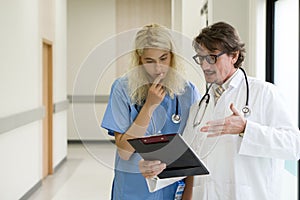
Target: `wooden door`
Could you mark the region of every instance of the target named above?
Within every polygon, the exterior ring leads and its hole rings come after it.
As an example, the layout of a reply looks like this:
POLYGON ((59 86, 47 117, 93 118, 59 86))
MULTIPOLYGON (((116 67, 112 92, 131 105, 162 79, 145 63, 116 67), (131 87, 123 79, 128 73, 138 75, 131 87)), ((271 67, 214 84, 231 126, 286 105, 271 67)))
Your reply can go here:
POLYGON ((43 120, 43 178, 53 173, 53 165, 52 158, 53 160, 52 149, 52 131, 53 109, 53 91, 52 68, 52 62, 53 58, 52 53, 52 45, 51 41, 43 40, 43 93, 43 104, 45 108, 45 116, 43 120))

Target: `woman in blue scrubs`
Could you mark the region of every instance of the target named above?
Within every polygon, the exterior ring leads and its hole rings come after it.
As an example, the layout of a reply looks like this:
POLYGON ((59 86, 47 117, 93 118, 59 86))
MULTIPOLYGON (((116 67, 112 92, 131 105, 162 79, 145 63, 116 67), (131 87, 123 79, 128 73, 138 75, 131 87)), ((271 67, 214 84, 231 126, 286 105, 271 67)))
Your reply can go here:
POLYGON ((113 183, 111 200, 173 200, 178 186, 177 182, 169 186, 154 192, 149 192, 145 178, 141 174, 138 167, 138 163, 142 158, 134 150, 127 141, 127 139, 157 134, 161 134, 182 133, 186 124, 187 119, 190 106, 199 99, 199 94, 197 89, 192 83, 185 80, 181 75, 183 70, 175 53, 174 45, 168 28, 155 24, 145 26, 136 34, 135 41, 135 49, 132 53, 132 63, 130 67, 130 71, 123 76, 119 78, 113 83, 108 104, 101 126, 106 129, 110 135, 114 136, 117 149, 115 161, 115 174, 113 183), (172 118, 174 114, 180 115, 180 120, 172 118))

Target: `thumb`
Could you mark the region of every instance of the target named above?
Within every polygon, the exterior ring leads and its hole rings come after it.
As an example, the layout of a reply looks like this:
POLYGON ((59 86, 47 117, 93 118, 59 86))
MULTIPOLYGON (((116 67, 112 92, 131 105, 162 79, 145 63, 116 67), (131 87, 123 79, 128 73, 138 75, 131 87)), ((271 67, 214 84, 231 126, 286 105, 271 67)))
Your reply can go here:
POLYGON ((240 114, 238 110, 234 107, 233 103, 231 103, 230 106, 230 108, 233 113, 233 115, 235 115, 239 116, 240 114))

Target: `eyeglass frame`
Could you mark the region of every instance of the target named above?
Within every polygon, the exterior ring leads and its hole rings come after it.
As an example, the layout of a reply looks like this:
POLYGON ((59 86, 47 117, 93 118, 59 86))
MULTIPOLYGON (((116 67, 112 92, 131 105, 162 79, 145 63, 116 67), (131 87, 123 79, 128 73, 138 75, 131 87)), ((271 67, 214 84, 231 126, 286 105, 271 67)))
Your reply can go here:
POLYGON ((211 64, 215 64, 217 62, 217 58, 226 53, 227 52, 224 51, 220 52, 220 53, 216 55, 215 54, 211 54, 204 56, 200 56, 202 55, 197 54, 192 57, 194 60, 198 65, 202 65, 202 64, 204 60, 205 59, 207 63, 211 64), (210 62, 208 58, 209 57, 214 57, 214 62, 210 62), (197 58, 199 58, 200 61, 200 58, 203 58, 203 61, 202 62, 198 62, 197 58))

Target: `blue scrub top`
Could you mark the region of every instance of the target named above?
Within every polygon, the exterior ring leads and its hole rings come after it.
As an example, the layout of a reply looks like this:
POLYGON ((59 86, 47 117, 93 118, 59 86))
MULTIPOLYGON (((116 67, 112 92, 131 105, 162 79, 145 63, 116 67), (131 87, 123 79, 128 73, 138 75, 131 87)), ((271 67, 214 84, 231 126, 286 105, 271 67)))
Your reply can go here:
MULTIPOLYGON (((142 199, 145 200, 173 200, 178 185, 175 183, 158 191, 151 193, 149 191, 145 179, 141 174, 138 167, 138 163, 141 159, 140 154, 134 153, 129 160, 122 160, 116 152, 115 165, 115 174, 112 191, 112 200, 138 200, 142 199)), ((176 124, 171 120, 171 116, 175 113, 176 107, 176 98, 172 98, 167 94, 159 106, 157 107, 153 113, 152 118, 145 135, 178 133, 182 134, 183 131, 186 124, 190 106, 195 102, 199 100, 200 96, 196 87, 192 83, 187 82, 184 93, 178 96, 178 109, 181 119, 180 123, 176 124)), ((123 76, 115 81, 112 86, 109 100, 103 119, 101 126, 109 131, 107 133, 113 136, 114 132, 125 133, 132 124, 138 114, 140 108, 136 104, 132 103, 128 94, 128 80, 127 76, 123 76)))

